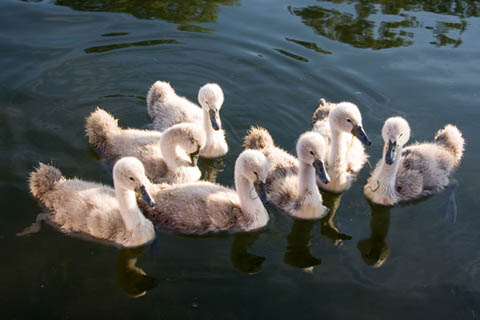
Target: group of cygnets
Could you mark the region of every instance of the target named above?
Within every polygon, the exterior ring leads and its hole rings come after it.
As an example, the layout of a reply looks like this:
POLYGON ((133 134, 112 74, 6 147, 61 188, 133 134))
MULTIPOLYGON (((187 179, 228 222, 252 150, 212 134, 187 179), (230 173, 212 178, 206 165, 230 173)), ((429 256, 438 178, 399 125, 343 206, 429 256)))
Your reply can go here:
MULTIPOLYGON (((90 144, 112 164, 114 188, 100 184, 76 179, 66 179, 57 168, 40 163, 29 179, 31 193, 49 210, 41 217, 66 233, 81 234, 122 246, 133 247, 147 243, 155 238, 155 227, 188 234, 200 234, 223 231, 250 231, 264 227, 270 218, 264 205, 268 200, 291 216, 300 219, 320 219, 328 213, 318 189, 339 194, 348 189, 368 159, 364 147, 372 144, 364 130, 361 114, 357 106, 351 102, 329 103, 322 99, 312 118, 311 129, 299 136, 296 146, 297 158, 277 146, 268 131, 261 127, 252 127, 243 141, 245 149, 237 158, 234 170, 235 190, 212 182, 200 181, 201 173, 197 165, 198 157, 211 158, 222 157, 229 151, 219 113, 225 98, 219 85, 210 83, 200 88, 198 95, 199 106, 176 93, 169 83, 157 80, 149 90, 147 98, 147 109, 152 122, 149 130, 120 128, 114 116, 98 108, 86 118, 86 130, 90 144)), ((459 165, 464 149, 464 140, 459 130, 453 125, 447 125, 437 133, 432 143, 417 143, 404 147, 410 136, 410 128, 406 120, 400 117, 391 117, 384 123, 382 134, 385 144, 382 158, 373 171, 364 188, 365 195, 372 202, 388 206, 404 201, 412 200, 440 191, 448 185, 451 173, 459 165)))

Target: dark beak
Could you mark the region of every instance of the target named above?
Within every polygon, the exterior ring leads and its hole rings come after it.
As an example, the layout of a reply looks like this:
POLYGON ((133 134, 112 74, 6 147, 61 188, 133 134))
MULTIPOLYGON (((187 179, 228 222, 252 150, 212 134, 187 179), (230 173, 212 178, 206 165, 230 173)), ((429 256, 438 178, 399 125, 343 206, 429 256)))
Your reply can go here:
POLYGON ((385 164, 392 165, 395 159, 396 153, 396 142, 391 142, 393 141, 389 140, 387 150, 385 157, 385 161, 387 163, 385 164))
POLYGON ((354 125, 353 129, 351 130, 351 134, 358 138, 364 145, 369 146, 372 144, 370 140, 366 134, 363 129, 360 125, 354 125))
POLYGON ((313 168, 314 166, 317 177, 321 180, 322 183, 327 184, 330 182, 330 179, 327 172, 326 173, 325 167, 323 161, 319 160, 320 159, 315 159, 313 163, 313 168))
POLYGON ((153 199, 147 190, 144 185, 141 185, 139 189, 143 199, 150 207, 152 207, 156 205, 155 201, 153 199))
POLYGON ((258 180, 254 183, 254 187, 257 194, 263 204, 267 204, 269 201, 266 192, 266 186, 264 182, 259 180, 258 180))
POLYGON ((190 154, 191 161, 192 167, 193 167, 197 166, 198 162, 199 154, 200 150, 198 150, 195 152, 190 154))
POLYGON ((209 113, 210 121, 213 129, 217 131, 220 130, 220 126, 217 121, 217 112, 211 109, 210 108, 209 113))

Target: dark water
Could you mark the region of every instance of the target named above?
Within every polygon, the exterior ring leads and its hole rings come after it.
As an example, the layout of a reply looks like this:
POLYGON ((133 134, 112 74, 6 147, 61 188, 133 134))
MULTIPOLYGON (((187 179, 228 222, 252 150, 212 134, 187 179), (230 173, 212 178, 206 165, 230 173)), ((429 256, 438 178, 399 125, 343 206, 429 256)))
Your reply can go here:
POLYGON ((309 318, 390 319, 476 319, 480 317, 480 186, 479 182, 480 142, 478 135, 480 112, 480 4, 476 1, 318 1, 188 0, 184 1, 96 0, 0 1, 0 188, 1 196, 0 235, 1 251, 0 280, 2 319, 43 318, 188 319, 309 318), (269 207, 271 220, 267 228, 258 233, 197 238, 160 233, 157 242, 146 249, 124 251, 66 236, 45 225, 39 234, 19 238, 14 235, 32 222, 41 209, 27 192, 27 174, 40 161, 53 162, 67 175, 111 184, 110 176, 89 148, 83 127, 85 116, 100 105, 118 117, 122 126, 141 127, 149 123, 144 100, 149 87, 156 79, 169 80, 179 93, 195 100, 199 86, 212 81, 222 85, 226 98, 222 116, 231 149, 216 180, 227 185, 233 185, 233 162, 241 150, 242 137, 252 123, 267 127, 278 144, 293 152, 297 136, 308 128, 310 118, 321 97, 335 101, 347 100, 356 103, 363 114, 364 125, 375 145, 368 150, 374 164, 382 151, 381 127, 388 116, 401 115, 410 122, 413 140, 431 140, 435 131, 450 121, 463 131, 467 144, 464 160, 456 176, 459 186, 419 202, 388 209, 369 206, 361 191, 370 170, 365 167, 354 186, 340 197, 325 196, 332 215, 318 223, 296 222, 269 207))

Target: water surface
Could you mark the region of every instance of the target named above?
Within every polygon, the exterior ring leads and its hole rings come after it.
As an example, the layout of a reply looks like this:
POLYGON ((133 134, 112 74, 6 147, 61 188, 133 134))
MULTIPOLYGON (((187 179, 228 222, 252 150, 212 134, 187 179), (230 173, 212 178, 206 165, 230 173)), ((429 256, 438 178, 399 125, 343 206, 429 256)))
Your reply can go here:
POLYGON ((477 1, 272 1, 235 0, 147 1, 69 0, 35 1, 4 0, 0 4, 0 185, 3 213, 0 217, 0 239, 4 258, 0 266, 1 305, 5 319, 41 318, 186 318, 225 319, 276 318, 425 319, 476 319, 480 316, 479 197, 480 191, 478 121, 480 115, 479 58, 480 7, 477 1), (465 157, 456 175, 458 186, 453 197, 454 187, 421 201, 388 209, 369 205, 361 191, 370 170, 365 168, 352 188, 341 196, 324 195, 331 214, 319 223, 295 221, 269 206, 271 220, 267 228, 254 234, 222 235, 198 238, 159 233, 157 242, 142 250, 122 250, 66 236, 45 225, 39 234, 19 238, 14 235, 32 222, 41 209, 28 193, 27 175, 39 161, 52 162, 67 175, 111 184, 111 176, 88 146, 84 131, 84 118, 98 105, 115 114, 122 126, 143 127, 149 123, 144 100, 150 85, 158 79, 170 81, 178 93, 195 100, 199 87, 208 81, 221 84, 226 98, 221 114, 231 150, 222 163, 202 162, 204 168, 216 165, 224 168, 208 174, 224 185, 233 185, 233 165, 248 127, 255 124, 266 127, 280 146, 294 153, 296 138, 309 127, 310 118, 320 99, 355 102, 362 112, 365 129, 375 145, 368 149, 372 165, 379 159, 383 145, 380 131, 385 119, 398 114, 409 120, 413 141, 429 140, 446 122, 459 126, 467 141, 465 157))

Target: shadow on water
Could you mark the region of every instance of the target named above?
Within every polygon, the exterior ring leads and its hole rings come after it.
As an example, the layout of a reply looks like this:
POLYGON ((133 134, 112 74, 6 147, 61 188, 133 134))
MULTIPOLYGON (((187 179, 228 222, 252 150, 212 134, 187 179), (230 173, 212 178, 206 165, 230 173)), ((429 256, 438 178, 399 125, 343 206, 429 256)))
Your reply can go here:
POLYGON ((109 12, 126 13, 140 19, 159 19, 177 24, 179 30, 185 31, 209 33, 213 31, 196 25, 191 25, 191 23, 207 23, 216 22, 219 12, 219 5, 231 6, 239 4, 239 0, 170 0, 154 1, 132 0, 117 1, 109 0, 55 0, 54 3, 60 6, 66 6, 78 11, 109 12))
POLYGON ((329 211, 326 217, 321 220, 321 234, 325 236, 331 240, 335 245, 340 245, 345 240, 351 240, 352 238, 351 236, 344 233, 340 232, 338 228, 335 224, 334 218, 339 207, 341 200, 343 194, 324 193, 323 197, 324 201, 324 205, 328 207, 329 211))
MULTIPOLYGON (((386 240, 389 229, 390 221, 390 211, 392 207, 378 205, 368 201, 372 211, 370 224, 371 232, 370 238, 359 240, 357 247, 360 252, 365 263, 374 268, 378 268, 382 266, 388 258, 391 250, 386 240)), ((446 224, 454 224, 458 215, 455 195, 458 188, 458 181, 454 179, 450 185, 443 192, 445 197, 447 197, 447 202, 442 206, 437 220, 442 221, 446 224)), ((433 195, 402 203, 398 206, 404 207, 417 205, 430 199, 433 195)))
POLYGON ((224 162, 224 158, 212 159, 210 159, 200 158, 199 163, 198 162, 199 167, 202 172, 202 178, 200 179, 214 183, 216 183, 218 174, 219 174, 224 171, 225 164, 224 162))
POLYGON ((288 9, 291 14, 301 17, 303 23, 312 28, 316 33, 329 39, 341 42, 359 48, 383 49, 396 47, 409 46, 413 44, 414 38, 413 28, 424 28, 431 31, 435 40, 429 43, 436 46, 450 45, 457 47, 462 44, 461 34, 467 29, 467 18, 480 16, 480 4, 475 0, 464 1, 452 0, 430 1, 391 1, 387 2, 379 0, 369 1, 359 1, 331 0, 322 2, 324 4, 304 7, 296 7, 290 6, 288 9), (436 20, 431 27, 430 21, 424 21, 427 17, 421 15, 421 11, 448 16, 455 16, 459 18, 458 22, 436 20), (392 16, 397 16, 397 20, 393 21, 392 16), (339 3, 345 6, 338 7, 339 3), (456 35, 451 34, 456 31, 456 35))
POLYGON ((238 270, 242 272, 250 274, 254 274, 260 272, 262 265, 266 258, 259 256, 249 253, 248 250, 260 236, 260 232, 254 232, 246 233, 244 232, 235 234, 230 253, 232 265, 238 270))
MULTIPOLYGON (((294 267, 305 269, 310 268, 321 263, 321 259, 314 257, 311 251, 311 235, 314 225, 319 221, 294 220, 291 231, 287 239, 287 249, 283 259, 285 263, 294 267)), ((320 220, 321 228, 321 234, 330 239, 335 245, 339 245, 345 240, 351 240, 351 236, 340 232, 337 226, 335 226, 334 219, 339 206, 342 195, 340 194, 326 194, 323 196, 324 200, 324 205, 329 208, 328 214, 320 220)))
POLYGON ((116 270, 118 283, 122 290, 130 296, 136 298, 145 295, 148 291, 157 287, 158 283, 156 279, 147 275, 144 270, 136 266, 138 256, 144 251, 145 247, 131 248, 124 248, 119 250, 117 258, 116 270))
POLYGON ((311 251, 311 233, 314 226, 317 221, 295 220, 293 223, 291 231, 287 238, 287 248, 284 257, 284 262, 289 265, 297 268, 306 269, 313 267, 313 266, 321 264, 321 259, 316 258, 311 251))
POLYGON ((164 44, 179 44, 181 43, 176 40, 172 39, 168 39, 164 40, 151 40, 135 42, 115 44, 101 46, 97 46, 84 49, 85 53, 101 53, 117 49, 128 48, 128 47, 149 46, 164 44))
POLYGON ((357 245, 357 247, 360 252, 363 259, 366 264, 374 268, 378 268, 382 266, 388 258, 390 254, 390 248, 386 240, 389 228, 390 220, 390 211, 391 207, 376 205, 370 202, 369 203, 372 210, 372 214, 370 223, 371 233, 369 238, 360 240, 357 245))

